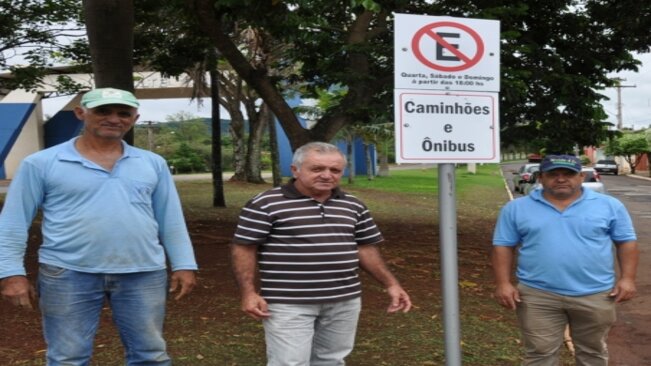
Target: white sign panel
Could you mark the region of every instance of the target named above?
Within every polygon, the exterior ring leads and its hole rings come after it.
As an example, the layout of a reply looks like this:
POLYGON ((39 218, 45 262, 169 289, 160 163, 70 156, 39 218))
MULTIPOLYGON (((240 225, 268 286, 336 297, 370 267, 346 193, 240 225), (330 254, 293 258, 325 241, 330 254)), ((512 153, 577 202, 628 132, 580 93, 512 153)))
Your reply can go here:
POLYGON ((495 20, 441 17, 405 14, 395 14, 395 89, 411 89, 500 92, 500 22, 495 20))
POLYGON ((396 163, 488 163, 500 161, 499 144, 498 93, 424 91, 420 90, 396 90, 394 103, 396 120, 395 128, 396 144, 396 163))

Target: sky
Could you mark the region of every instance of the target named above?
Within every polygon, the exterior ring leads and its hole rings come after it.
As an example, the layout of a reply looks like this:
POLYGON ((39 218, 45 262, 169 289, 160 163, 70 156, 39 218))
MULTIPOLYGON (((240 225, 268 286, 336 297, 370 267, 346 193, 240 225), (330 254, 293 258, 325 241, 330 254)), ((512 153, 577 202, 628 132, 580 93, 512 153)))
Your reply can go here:
MULTIPOLYGON (((638 57, 643 63, 638 72, 624 72, 608 75, 612 77, 618 77, 624 79, 620 84, 627 87, 621 88, 622 118, 624 127, 637 129, 646 128, 651 125, 651 52, 638 57)), ((142 100, 140 111, 140 121, 165 121, 168 116, 184 111, 198 117, 211 117, 210 101, 205 99, 203 105, 199 106, 196 101, 191 102, 187 99, 166 99, 164 100, 142 100)), ((602 103, 608 116, 608 121, 617 124, 617 88, 608 88, 601 92, 611 99, 602 103)), ((68 97, 44 99, 44 114, 52 116, 71 98, 68 97)), ((221 112, 222 118, 229 119, 228 113, 222 108, 221 112)))
MULTIPOLYGON (((621 88, 622 117, 623 127, 632 127, 636 129, 647 128, 651 125, 651 53, 638 55, 638 59, 644 63, 637 73, 631 72, 624 72, 608 75, 611 77, 618 77, 624 79, 621 83, 622 86, 631 86, 621 88)), ((616 88, 609 88, 601 92, 611 99, 602 103, 609 118, 608 121, 616 124, 617 120, 617 93, 616 88)))

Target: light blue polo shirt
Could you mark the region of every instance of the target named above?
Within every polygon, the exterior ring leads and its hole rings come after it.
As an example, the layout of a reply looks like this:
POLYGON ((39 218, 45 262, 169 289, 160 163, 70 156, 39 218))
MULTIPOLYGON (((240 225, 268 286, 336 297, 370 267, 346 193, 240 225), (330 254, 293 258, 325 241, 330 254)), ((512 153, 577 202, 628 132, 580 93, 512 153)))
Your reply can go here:
POLYGON ((29 227, 39 208, 43 214, 42 229, 43 241, 39 249, 39 262, 83 272, 96 273, 128 273, 165 269, 168 258, 173 270, 193 270, 197 267, 177 192, 165 160, 156 154, 124 144, 124 153, 110 172, 81 156, 74 146, 75 139, 31 155, 23 160, 10 186, 0 217, 0 278, 26 274, 23 263, 29 227))
POLYGON ((535 190, 528 195, 509 202, 501 210, 493 237, 493 246, 514 246, 519 245, 516 275, 522 284, 538 289, 568 296, 582 296, 607 291, 613 288, 615 281, 615 272, 613 244, 636 240, 636 236, 631 219, 624 205, 614 197, 584 189, 581 197, 561 212, 542 197, 542 190, 535 190))

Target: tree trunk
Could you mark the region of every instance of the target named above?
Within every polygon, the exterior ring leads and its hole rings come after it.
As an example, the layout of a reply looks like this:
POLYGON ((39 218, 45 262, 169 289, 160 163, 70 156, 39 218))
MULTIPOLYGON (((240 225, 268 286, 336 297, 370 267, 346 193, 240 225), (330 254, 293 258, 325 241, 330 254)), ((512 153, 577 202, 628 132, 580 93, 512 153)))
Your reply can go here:
POLYGON ((216 60, 217 56, 213 53, 209 62, 211 91, 212 123, 212 146, 211 150, 212 164, 213 192, 213 207, 226 207, 224 191, 221 145, 221 122, 219 96, 219 88, 217 64, 216 60))
MULTIPOLYGON (((134 2, 130 0, 83 0, 82 2, 91 57, 95 88, 111 87, 134 92, 133 67, 134 2)), ((134 139, 133 128, 123 138, 128 143, 133 145, 134 139)))
POLYGON ((389 175, 389 168, 388 155, 386 151, 379 152, 381 151, 379 150, 386 149, 387 145, 388 145, 385 140, 382 145, 384 145, 380 148, 378 148, 379 165, 378 176, 383 177, 388 177, 389 175))
POLYGON ((354 138, 348 138, 346 142, 346 152, 348 163, 348 181, 349 185, 354 183, 355 175, 355 165, 353 152, 353 148, 354 138))
POLYGON ((374 178, 373 164, 371 156, 371 150, 369 144, 364 143, 364 151, 366 159, 366 165, 367 179, 369 180, 373 180, 374 178))
POLYGON ((246 161, 246 150, 244 117, 239 110, 236 112, 229 110, 231 114, 231 119, 230 132, 232 137, 233 151, 233 164, 234 174, 230 180, 233 181, 246 181, 246 171, 245 167, 246 161))
POLYGON ((263 103, 260 108, 260 111, 255 118, 249 118, 249 133, 247 145, 246 164, 247 182, 259 184, 265 182, 261 174, 261 142, 265 127, 265 120, 264 114, 268 114, 269 110, 267 104, 263 103))
POLYGON ((625 156, 625 159, 629 164, 631 170, 631 174, 635 174, 636 169, 636 163, 633 162, 633 157, 629 155, 630 156, 625 156))
POLYGON ((271 110, 267 117, 267 124, 269 132, 269 142, 271 157, 272 182, 274 187, 279 187, 282 183, 282 176, 280 166, 280 160, 278 148, 276 125, 273 113, 272 114, 271 110))

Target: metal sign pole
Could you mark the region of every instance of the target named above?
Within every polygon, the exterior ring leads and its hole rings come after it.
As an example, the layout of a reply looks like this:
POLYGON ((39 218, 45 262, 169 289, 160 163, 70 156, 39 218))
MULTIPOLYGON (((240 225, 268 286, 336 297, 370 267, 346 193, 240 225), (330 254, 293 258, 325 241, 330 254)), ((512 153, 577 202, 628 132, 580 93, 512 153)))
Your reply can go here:
POLYGON ((445 350, 446 366, 461 366, 460 334, 459 296, 458 285, 458 267, 457 244, 455 172, 455 165, 450 163, 438 165, 439 175, 439 220, 442 286, 443 312, 445 339, 445 350))
POLYGON ((499 142, 500 40, 500 22, 496 20, 446 17, 395 13, 394 61, 394 105, 397 163, 439 163, 439 217, 443 313, 446 366, 461 366, 461 359, 455 183, 455 163, 500 163, 499 142))

